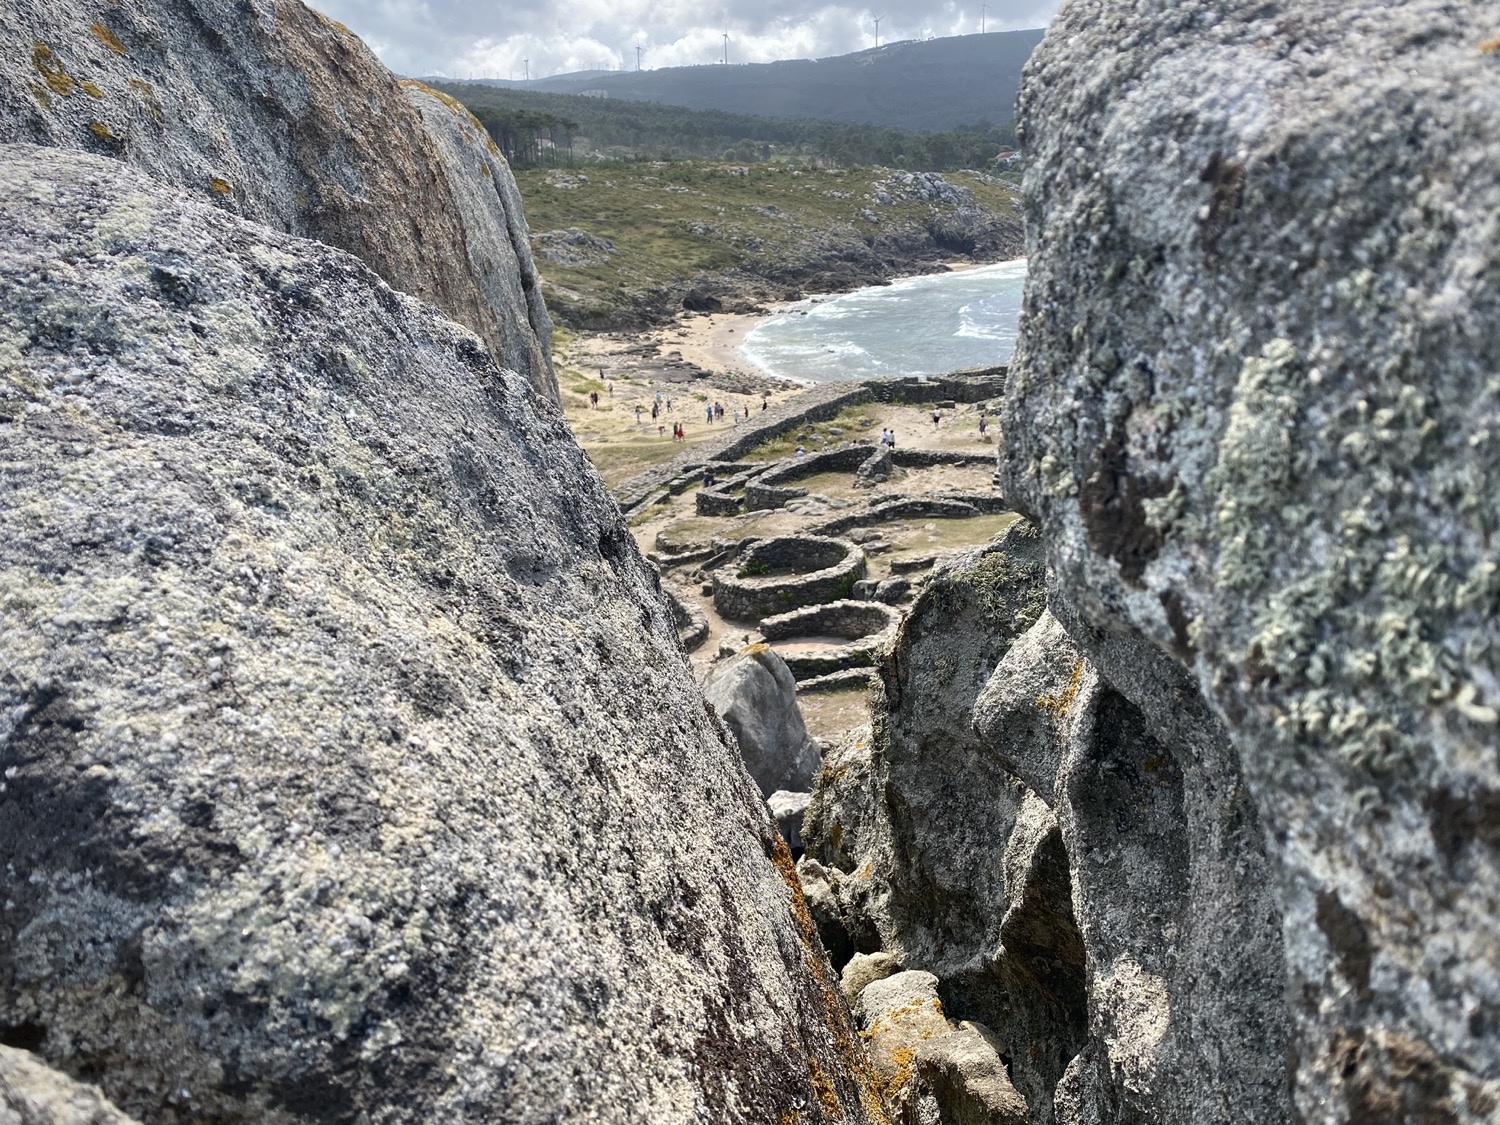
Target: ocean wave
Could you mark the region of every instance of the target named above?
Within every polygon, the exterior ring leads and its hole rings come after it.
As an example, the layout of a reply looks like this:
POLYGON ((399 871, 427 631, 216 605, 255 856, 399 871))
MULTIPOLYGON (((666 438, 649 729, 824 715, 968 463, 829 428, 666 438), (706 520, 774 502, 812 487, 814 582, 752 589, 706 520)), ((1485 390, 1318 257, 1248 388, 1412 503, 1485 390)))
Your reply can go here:
POLYGON ((1025 262, 1008 262, 957 273, 919 276, 793 307, 755 326, 745 337, 740 353, 758 368, 776 376, 817 383, 877 374, 935 374, 960 368, 1004 362, 1013 351, 1025 272, 1025 262))

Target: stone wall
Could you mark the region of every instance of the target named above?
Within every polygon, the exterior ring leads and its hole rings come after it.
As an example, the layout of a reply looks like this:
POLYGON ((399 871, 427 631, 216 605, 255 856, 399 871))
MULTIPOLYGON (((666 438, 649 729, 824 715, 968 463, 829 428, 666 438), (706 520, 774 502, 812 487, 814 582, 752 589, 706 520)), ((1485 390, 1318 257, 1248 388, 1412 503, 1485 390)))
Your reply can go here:
POLYGON ((749 542, 736 562, 713 572, 713 594, 716 610, 725 618, 741 621, 755 621, 804 606, 834 601, 848 596, 855 582, 865 575, 864 551, 849 541, 819 536, 791 536, 749 542))
MULTIPOLYGON (((964 402, 987 401, 1000 395, 1006 368, 995 368, 928 379, 908 378, 879 379, 822 384, 761 412, 739 426, 696 445, 666 462, 614 490, 622 510, 628 514, 652 501, 675 479, 689 479, 711 461, 730 461, 779 436, 808 423, 829 420, 846 407, 865 401, 931 402, 943 398, 964 402)), ((977 457, 979 462, 990 463, 990 455, 954 454, 959 457, 977 457)))

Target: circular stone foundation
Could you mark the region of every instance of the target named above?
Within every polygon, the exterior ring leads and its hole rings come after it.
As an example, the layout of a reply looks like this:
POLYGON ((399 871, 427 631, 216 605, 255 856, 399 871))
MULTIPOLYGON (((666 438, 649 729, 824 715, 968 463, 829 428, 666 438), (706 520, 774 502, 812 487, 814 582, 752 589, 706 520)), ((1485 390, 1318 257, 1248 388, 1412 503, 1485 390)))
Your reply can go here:
POLYGON ((846 598, 865 573, 865 557, 860 547, 847 540, 816 536, 790 536, 750 541, 742 550, 736 562, 713 572, 713 595, 716 612, 729 620, 756 621, 810 605, 822 604, 846 598))
POLYGON ((901 611, 880 603, 852 600, 840 600, 831 603, 807 607, 761 620, 759 632, 786 663, 799 681, 848 669, 873 666, 878 653, 893 638, 902 618, 901 611))

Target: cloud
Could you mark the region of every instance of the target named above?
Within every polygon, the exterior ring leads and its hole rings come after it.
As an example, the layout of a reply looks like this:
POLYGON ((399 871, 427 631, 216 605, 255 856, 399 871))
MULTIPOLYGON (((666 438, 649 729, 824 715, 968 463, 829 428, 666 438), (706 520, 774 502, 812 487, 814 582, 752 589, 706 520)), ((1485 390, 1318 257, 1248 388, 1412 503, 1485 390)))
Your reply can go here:
MULTIPOLYGON (((980 30, 982 4, 915 0, 877 0, 875 8, 833 3, 811 8, 795 0, 515 0, 502 4, 471 0, 314 0, 314 6, 358 32, 394 71, 414 76, 521 78, 528 69, 533 78, 585 69, 635 69, 637 44, 644 48, 643 66, 650 68, 716 63, 723 58, 726 31, 730 63, 836 55, 874 46, 874 16, 881 16, 880 42, 975 33, 980 30)), ((993 0, 983 21, 989 31, 1045 26, 1061 0, 993 0)))

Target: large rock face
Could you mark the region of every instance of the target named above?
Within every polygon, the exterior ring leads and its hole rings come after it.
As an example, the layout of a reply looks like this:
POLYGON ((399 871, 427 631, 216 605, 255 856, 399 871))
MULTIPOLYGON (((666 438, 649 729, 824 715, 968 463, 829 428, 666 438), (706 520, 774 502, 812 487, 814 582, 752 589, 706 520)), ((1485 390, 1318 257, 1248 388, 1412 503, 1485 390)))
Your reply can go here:
POLYGON ((796 682, 782 657, 767 645, 752 645, 713 666, 702 684, 704 699, 734 734, 745 766, 767 799, 780 790, 803 792, 810 790, 820 753, 808 734, 796 697, 796 682))
POLYGON ((0 141, 24 141, 111 155, 234 213, 351 251, 394 287, 427 301, 480 334, 498 364, 522 373, 540 393, 557 397, 550 357, 550 323, 543 307, 518 194, 508 166, 468 111, 435 93, 396 80, 355 35, 294 0, 129 0, 71 5, 19 0, 0 11, 0 141))
POLYGON ((73 1076, 100 1083, 121 1110, 150 1121, 867 1121, 863 1063, 783 844, 689 674, 654 576, 557 412, 488 358, 477 338, 389 288, 350 255, 246 222, 156 184, 120 162, 53 149, 3 145, 0 159, 0 458, 6 502, 0 508, 0 817, 0 1028, 73 1076))
POLYGON ((1135 709, 1178 726, 1158 735, 1183 773, 1185 818, 1223 801, 1223 784, 1241 776, 1256 832, 1220 819, 1219 844, 1229 862, 1261 834, 1284 941, 1287 1071, 1296 1111, 1307 1121, 1483 1121, 1500 1113, 1500 623, 1500 225, 1500 13, 1479 4, 1108 3, 1072 0, 1030 63, 1019 114, 1028 152, 1028 307, 1005 404, 1007 490, 1040 520, 1055 576, 1051 599, 1074 641, 1135 709))
MULTIPOLYGON (((1043 545, 1034 527, 1021 520, 991 547, 936 574, 906 621, 883 671, 886 709, 872 734, 841 747, 826 761, 808 819, 802 874, 813 910, 837 959, 856 949, 934 974, 945 1012, 990 1026, 1035 1125, 1099 1122, 1208 1121, 1268 1125, 1288 1118, 1280 933, 1256 823, 1222 731, 1184 682, 1177 713, 1139 709, 1113 686, 1069 638, 1080 626, 1044 610, 1043 545)), ((1090 639, 1120 667, 1144 674, 1174 669, 1160 654, 1123 652, 1124 640, 1090 639)))

